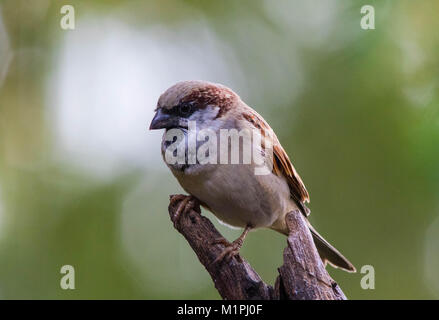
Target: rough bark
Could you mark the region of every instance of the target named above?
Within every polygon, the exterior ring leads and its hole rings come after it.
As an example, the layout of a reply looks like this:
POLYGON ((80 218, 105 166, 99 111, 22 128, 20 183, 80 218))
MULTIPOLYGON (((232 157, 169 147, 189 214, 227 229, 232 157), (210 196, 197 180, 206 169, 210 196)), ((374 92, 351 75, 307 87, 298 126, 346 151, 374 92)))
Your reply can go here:
POLYGON ((278 270, 279 274, 274 287, 266 284, 245 259, 241 257, 242 262, 236 257, 231 259, 214 262, 225 248, 223 244, 214 244, 215 240, 223 237, 209 220, 201 214, 199 206, 188 212, 181 214, 177 222, 174 215, 179 203, 171 201, 168 210, 175 227, 185 238, 197 256, 199 260, 209 273, 221 297, 228 300, 273 300, 279 299, 292 300, 306 300, 311 299, 334 300, 345 300, 346 298, 339 286, 332 280, 319 256, 305 221, 305 217, 298 211, 289 212, 286 219, 290 232, 283 255, 284 263, 278 270))

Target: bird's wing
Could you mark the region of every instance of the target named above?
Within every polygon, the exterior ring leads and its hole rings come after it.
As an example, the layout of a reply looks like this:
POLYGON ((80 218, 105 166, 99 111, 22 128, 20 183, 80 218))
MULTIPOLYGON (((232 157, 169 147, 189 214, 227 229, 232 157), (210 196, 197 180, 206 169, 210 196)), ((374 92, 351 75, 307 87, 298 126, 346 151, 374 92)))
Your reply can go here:
POLYGON ((305 203, 309 202, 309 195, 303 182, 299 175, 292 164, 288 156, 276 138, 273 145, 273 173, 279 176, 283 176, 286 178, 290 191, 291 196, 299 206, 302 210, 307 217, 310 211, 305 205, 305 203))
POLYGON ((272 172, 276 175, 281 177, 282 176, 286 178, 290 191, 291 196, 305 215, 306 216, 311 212, 304 204, 309 202, 309 195, 303 182, 299 175, 295 169, 287 154, 281 145, 272 129, 260 115, 256 111, 252 110, 251 111, 243 115, 244 119, 250 122, 256 128, 262 131, 262 135, 266 137, 271 137, 273 152, 273 168, 272 172))

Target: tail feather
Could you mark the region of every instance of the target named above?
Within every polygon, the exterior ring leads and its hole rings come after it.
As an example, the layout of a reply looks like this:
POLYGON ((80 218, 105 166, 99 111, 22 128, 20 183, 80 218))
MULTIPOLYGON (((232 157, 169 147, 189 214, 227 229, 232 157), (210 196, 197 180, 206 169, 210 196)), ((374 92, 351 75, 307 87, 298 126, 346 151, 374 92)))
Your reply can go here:
POLYGON ((351 272, 356 272, 356 270, 352 263, 348 260, 335 248, 328 242, 312 227, 310 223, 308 223, 311 233, 320 256, 324 263, 330 263, 333 267, 340 268, 346 271, 351 272))
MULTIPOLYGON (((318 233, 313 227, 307 219, 305 219, 311 232, 313 239, 319 254, 323 262, 331 264, 333 267, 340 268, 346 271, 351 272, 356 272, 356 269, 352 263, 347 259, 335 248, 318 233)), ((284 221, 280 220, 273 224, 270 228, 288 236, 288 229, 284 221)))

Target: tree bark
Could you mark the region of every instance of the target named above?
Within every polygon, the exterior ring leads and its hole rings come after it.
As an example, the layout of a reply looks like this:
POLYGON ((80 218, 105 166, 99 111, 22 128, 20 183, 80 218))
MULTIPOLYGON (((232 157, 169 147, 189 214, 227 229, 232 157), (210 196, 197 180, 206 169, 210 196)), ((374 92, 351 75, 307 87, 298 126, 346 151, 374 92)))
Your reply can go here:
POLYGON ((223 299, 232 300, 307 300, 311 299, 328 300, 345 300, 346 298, 339 286, 331 278, 327 272, 323 263, 319 256, 306 223, 305 218, 298 210, 287 214, 286 221, 290 231, 283 255, 284 263, 278 270, 279 274, 274 287, 266 284, 245 259, 235 257, 229 260, 215 261, 225 248, 223 244, 215 244, 214 241, 223 237, 208 219, 201 215, 201 211, 199 206, 188 212, 181 214, 177 222, 174 216, 180 201, 171 201, 168 210, 175 227, 185 238, 196 254, 199 260, 209 273, 217 290, 223 299))

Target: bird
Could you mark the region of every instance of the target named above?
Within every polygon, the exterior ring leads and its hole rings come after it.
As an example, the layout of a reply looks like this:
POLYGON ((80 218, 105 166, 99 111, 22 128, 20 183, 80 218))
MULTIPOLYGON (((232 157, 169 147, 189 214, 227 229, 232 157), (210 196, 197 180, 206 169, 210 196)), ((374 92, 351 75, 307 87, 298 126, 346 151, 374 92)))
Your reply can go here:
POLYGON ((169 87, 159 98, 149 130, 165 129, 161 144, 161 152, 166 164, 181 186, 190 196, 173 199, 180 202, 175 214, 177 219, 193 208, 196 203, 209 210, 222 222, 227 225, 244 229, 241 235, 232 243, 223 238, 216 241, 226 246, 218 260, 239 256, 239 252, 248 233, 253 230, 261 228, 268 228, 288 236, 289 232, 285 219, 286 214, 294 210, 299 210, 304 216, 321 259, 325 263, 349 272, 356 272, 354 265, 316 231, 307 218, 310 212, 306 205, 310 199, 307 189, 273 130, 260 114, 248 105, 231 89, 221 84, 206 81, 192 80, 179 82, 169 87), (242 160, 245 149, 250 143, 257 154, 264 156, 264 146, 257 147, 254 140, 242 138, 238 153, 240 157, 238 163, 231 163, 230 159, 234 155, 227 155, 226 163, 217 160, 221 158, 221 153, 232 151, 228 137, 226 149, 217 147, 223 132, 234 131, 259 132, 261 137, 268 137, 271 145, 271 164, 265 174, 255 174, 258 165, 255 160, 244 162, 242 160), (206 162, 197 158, 197 152, 207 140, 195 138, 195 159, 190 160, 190 143, 187 137, 191 135, 191 126, 196 128, 195 135, 204 130, 215 136, 209 139, 212 147, 204 154, 212 161, 206 162), (169 161, 179 150, 185 154, 180 161, 169 161), (182 140, 177 137, 176 132, 181 134, 182 140))

